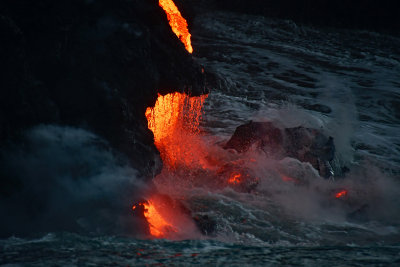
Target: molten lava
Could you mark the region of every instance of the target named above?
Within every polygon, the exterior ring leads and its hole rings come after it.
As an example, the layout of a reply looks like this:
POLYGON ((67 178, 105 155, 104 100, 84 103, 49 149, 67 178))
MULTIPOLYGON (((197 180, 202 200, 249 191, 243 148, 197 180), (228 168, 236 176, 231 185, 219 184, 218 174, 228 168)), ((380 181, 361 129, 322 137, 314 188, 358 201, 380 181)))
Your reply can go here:
MULTIPOLYGON (((159 94, 154 107, 147 108, 145 115, 148 121, 148 128, 154 133, 154 142, 159 152, 166 169, 172 171, 183 168, 189 169, 204 168, 207 164, 206 160, 207 150, 199 134, 199 125, 202 113, 202 107, 207 95, 196 97, 190 97, 183 93, 175 92, 164 96, 159 94)), ((149 226, 150 234, 156 238, 178 238, 183 233, 195 233, 197 229, 192 220, 188 218, 186 213, 171 198, 155 194, 146 202, 138 204, 143 206, 144 210, 143 214, 147 221, 149 226)), ((133 206, 134 211, 137 206, 133 206)))
MULTIPOLYGON (((144 207, 144 215, 148 223, 150 232, 151 235, 156 238, 163 238, 167 237, 169 233, 173 232, 177 232, 177 229, 168 222, 166 220, 160 213, 157 209, 154 203, 150 200, 148 201, 139 203, 139 205, 143 205, 144 207)), ((134 210, 137 208, 135 204, 132 208, 134 210)))
POLYGON ((154 135, 155 144, 159 151, 164 164, 171 169, 175 169, 179 166, 195 167, 205 165, 204 158, 207 153, 198 136, 199 132, 199 124, 202 112, 202 107, 207 95, 196 97, 190 97, 183 93, 176 92, 164 96, 159 95, 154 107, 147 108, 145 115, 148 121, 148 126, 154 135))
POLYGON ((337 198, 341 198, 347 195, 348 193, 348 191, 346 190, 341 190, 341 191, 335 194, 336 199, 337 198))
POLYGON ((232 173, 228 181, 228 183, 233 184, 239 184, 241 181, 241 176, 243 176, 239 173, 233 172, 235 173, 232 173))
POLYGON ((186 50, 190 53, 192 53, 193 49, 191 45, 191 35, 188 30, 188 25, 186 19, 183 18, 180 12, 177 7, 173 1, 174 0, 159 0, 159 5, 163 8, 167 15, 168 20, 172 30, 185 46, 186 50))

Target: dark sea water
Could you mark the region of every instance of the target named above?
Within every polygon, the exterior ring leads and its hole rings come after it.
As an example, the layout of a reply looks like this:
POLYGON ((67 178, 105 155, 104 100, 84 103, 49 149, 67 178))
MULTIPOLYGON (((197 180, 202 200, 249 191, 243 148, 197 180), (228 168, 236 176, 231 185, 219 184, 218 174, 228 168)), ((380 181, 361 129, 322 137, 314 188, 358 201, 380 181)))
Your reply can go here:
POLYGON ((14 238, 1 241, 0 245, 2 250, 0 262, 3 266, 185 266, 189 265, 208 266, 274 266, 279 265, 302 266, 396 266, 400 263, 400 252, 398 247, 394 246, 279 246, 249 246, 224 243, 212 240, 197 240, 176 242, 163 240, 145 241, 112 237, 98 237, 92 238, 69 234, 49 234, 39 239, 29 240, 14 238), (7 262, 13 264, 3 264, 7 262))
POLYGON ((364 31, 327 29, 299 26, 292 22, 226 13, 207 13, 198 16, 193 25, 194 58, 219 76, 218 88, 213 88, 205 104, 202 126, 204 140, 212 146, 222 143, 230 137, 237 126, 251 120, 278 122, 287 127, 305 126, 322 130, 334 138, 337 150, 337 161, 351 169, 345 178, 338 178, 334 181, 320 178, 309 165, 290 158, 276 160, 253 154, 243 156, 256 158, 254 164, 246 166, 259 176, 261 181, 255 193, 240 193, 228 188, 213 191, 179 182, 181 177, 163 173, 172 184, 164 183, 165 179, 155 179, 158 188, 174 197, 185 198, 185 204, 197 214, 208 216, 217 222, 215 233, 208 237, 186 232, 181 241, 145 240, 112 236, 83 236, 67 233, 49 233, 37 238, 24 239, 13 237, 0 241, 0 266, 91 266, 95 265, 136 266, 156 265, 243 266, 400 266, 400 38, 364 31), (294 186, 275 179, 276 170, 307 179, 308 186, 294 186), (332 199, 327 193, 336 188, 347 188, 350 194, 345 201, 332 199), (362 218, 351 218, 347 215, 364 205, 368 207, 362 218))

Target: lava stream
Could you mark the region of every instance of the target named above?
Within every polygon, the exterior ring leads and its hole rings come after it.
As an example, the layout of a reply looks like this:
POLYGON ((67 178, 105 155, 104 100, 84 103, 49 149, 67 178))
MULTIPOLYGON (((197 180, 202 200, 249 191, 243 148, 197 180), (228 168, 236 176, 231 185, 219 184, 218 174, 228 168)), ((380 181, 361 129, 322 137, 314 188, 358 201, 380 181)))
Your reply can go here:
POLYGON ((190 53, 192 53, 193 49, 191 45, 191 35, 188 30, 188 25, 186 19, 182 17, 182 16, 179 10, 173 1, 174 0, 159 0, 159 5, 163 8, 167 15, 168 20, 172 30, 185 46, 186 50, 190 53))

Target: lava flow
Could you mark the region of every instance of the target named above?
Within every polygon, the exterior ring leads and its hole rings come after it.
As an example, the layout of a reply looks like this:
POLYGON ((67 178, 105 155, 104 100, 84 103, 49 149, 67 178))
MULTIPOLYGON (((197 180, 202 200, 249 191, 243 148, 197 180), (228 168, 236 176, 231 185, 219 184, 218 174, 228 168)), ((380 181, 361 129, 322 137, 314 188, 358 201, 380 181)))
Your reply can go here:
MULTIPOLYGON (((258 178, 253 178, 248 174, 244 174, 240 171, 243 169, 242 164, 218 157, 212 147, 208 146, 200 134, 199 126, 202 114, 202 108, 207 95, 191 97, 184 93, 175 92, 165 95, 159 94, 154 107, 148 107, 145 113, 148 123, 148 128, 154 133, 154 143, 159 151, 166 173, 178 174, 176 178, 180 177, 178 173, 183 170, 186 174, 191 172, 206 171, 208 177, 212 177, 214 181, 208 181, 209 185, 220 186, 232 186, 241 191, 250 191, 258 182, 258 178)), ((166 192, 155 192, 147 201, 140 204, 143 208, 143 214, 149 226, 149 231, 152 237, 174 239, 180 236, 197 231, 193 220, 187 212, 183 209, 169 197, 160 197, 166 192)), ((188 178, 184 174, 184 179, 188 178)), ((171 177, 167 175, 162 177, 171 177)))
POLYGON ((175 169, 179 166, 188 167, 195 167, 200 166, 204 167, 205 163, 204 160, 206 151, 199 139, 198 135, 199 131, 199 125, 202 107, 207 95, 203 95, 198 97, 190 97, 183 93, 176 92, 164 96, 159 95, 154 107, 148 107, 145 114, 148 121, 148 127, 153 132, 155 144, 159 151, 164 164, 170 169, 175 169))
MULTIPOLYGON (((149 230, 151 235, 156 238, 163 238, 167 237, 168 233, 175 232, 177 232, 177 229, 167 222, 164 217, 160 214, 155 205, 150 199, 149 201, 140 203, 137 205, 142 205, 144 208, 144 213, 143 213, 147 221, 149 226, 149 230)), ((132 208, 134 211, 137 207, 135 204, 132 208)))
POLYGON ((194 238, 198 236, 199 232, 192 218, 189 210, 185 206, 181 200, 172 198, 165 194, 158 192, 154 193, 146 200, 135 204, 132 208, 135 213, 140 214, 144 217, 147 223, 149 235, 154 238, 164 238, 172 240, 180 240, 186 238, 194 238))
MULTIPOLYGON (((179 168, 192 168, 201 167, 206 154, 205 148, 199 137, 199 124, 202 112, 202 107, 207 95, 196 97, 190 97, 183 93, 174 92, 163 96, 159 94, 154 107, 147 108, 145 115, 148 121, 148 128, 154 133, 154 142, 159 152, 165 167, 169 170, 173 171, 179 168)), ((149 226, 150 235, 155 238, 175 238, 180 235, 183 229, 189 229, 192 233, 196 231, 192 221, 188 219, 184 212, 169 198, 156 193, 146 201, 138 204, 143 207, 143 214, 146 219, 149 226)), ((133 208, 134 210, 138 207, 134 204, 133 208)))
POLYGON ((185 46, 186 50, 190 53, 192 53, 193 49, 191 45, 191 35, 188 30, 188 25, 186 19, 182 17, 182 16, 179 10, 173 1, 174 0, 159 0, 159 5, 163 8, 167 15, 168 20, 172 30, 185 46))

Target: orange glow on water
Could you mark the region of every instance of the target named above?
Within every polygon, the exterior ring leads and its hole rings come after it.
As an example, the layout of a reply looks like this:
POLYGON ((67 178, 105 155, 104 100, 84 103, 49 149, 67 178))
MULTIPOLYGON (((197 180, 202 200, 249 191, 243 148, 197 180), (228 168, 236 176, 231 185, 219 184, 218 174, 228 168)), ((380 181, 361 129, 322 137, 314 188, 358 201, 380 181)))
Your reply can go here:
POLYGON ((176 92, 164 96, 159 95, 154 107, 148 107, 145 114, 148 121, 148 127, 153 132, 155 144, 159 151, 164 164, 171 169, 175 169, 179 166, 186 166, 190 167, 203 166, 206 152, 204 147, 198 138, 199 130, 199 125, 202 113, 202 107, 207 95, 196 97, 190 97, 183 93, 176 92))
POLYGON ((192 53, 193 49, 191 45, 191 35, 188 30, 188 25, 186 19, 182 17, 182 15, 173 1, 174 0, 159 0, 159 5, 163 8, 167 15, 168 20, 172 30, 185 46, 186 50, 190 53, 192 53))
POLYGON ((335 194, 336 199, 337 198, 340 198, 346 196, 348 192, 347 190, 341 190, 341 191, 335 194))

